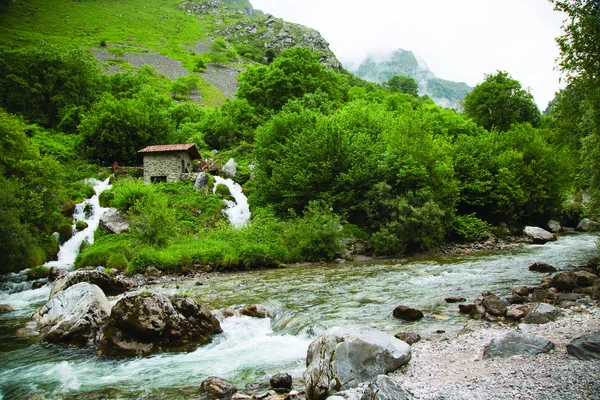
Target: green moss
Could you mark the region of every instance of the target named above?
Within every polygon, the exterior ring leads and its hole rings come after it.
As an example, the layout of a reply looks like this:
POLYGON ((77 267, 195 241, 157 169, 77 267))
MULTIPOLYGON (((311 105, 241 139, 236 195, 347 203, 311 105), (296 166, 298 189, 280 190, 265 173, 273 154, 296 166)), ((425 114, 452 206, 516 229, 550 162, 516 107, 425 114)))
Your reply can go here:
POLYGON ((120 253, 112 253, 108 258, 106 265, 107 269, 116 269, 120 271, 124 271, 127 269, 128 265, 128 261, 124 254, 120 253))
POLYGON ((217 184, 215 191, 215 195, 220 198, 226 200, 234 200, 229 189, 226 185, 222 184, 217 184))
POLYGON ((77 221, 76 222, 76 229, 79 231, 81 231, 87 228, 88 226, 88 225, 85 221, 79 220, 77 221))
POLYGON ((60 236, 59 235, 60 240, 59 238, 61 244, 64 243, 72 237, 73 232, 73 228, 71 224, 69 223, 62 223, 57 230, 60 236))
POLYGON ((49 268, 41 265, 36 267, 30 268, 27 272, 27 279, 30 280, 35 280, 45 278, 47 278, 49 274, 49 268))

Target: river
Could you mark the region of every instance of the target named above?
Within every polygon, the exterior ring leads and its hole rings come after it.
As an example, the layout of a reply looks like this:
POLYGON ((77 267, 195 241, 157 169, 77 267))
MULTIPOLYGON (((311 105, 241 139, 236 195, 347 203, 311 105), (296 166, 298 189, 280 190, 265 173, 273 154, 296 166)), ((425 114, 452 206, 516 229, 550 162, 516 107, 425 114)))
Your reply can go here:
POLYGON ((37 343, 36 339, 18 338, 15 332, 26 323, 29 316, 47 300, 49 285, 32 291, 17 273, 4 278, 0 295, 0 304, 12 304, 18 310, 0 315, 0 398, 12 398, 42 393, 49 398, 85 398, 106 396, 110 398, 185 398, 192 395, 201 382, 210 375, 222 376, 242 388, 247 384, 268 382, 269 377, 276 372, 290 372, 297 384, 302 377, 308 344, 323 330, 336 325, 365 324, 390 333, 408 330, 430 335, 437 330, 456 333, 468 320, 458 313, 456 305, 446 304, 443 299, 450 296, 462 296, 471 301, 487 289, 499 295, 508 295, 513 287, 537 284, 543 274, 528 272, 528 266, 537 261, 543 261, 560 268, 585 262, 598 254, 594 235, 586 234, 561 235, 559 240, 545 245, 527 245, 519 249, 471 255, 409 260, 402 264, 363 264, 355 263, 290 267, 279 269, 224 274, 209 278, 195 279, 148 287, 143 290, 189 295, 215 309, 258 303, 266 305, 274 314, 273 319, 256 319, 245 317, 232 317, 221 322, 224 332, 210 344, 190 353, 159 355, 144 359, 110 359, 97 357, 94 349, 80 349, 37 343), (420 308, 427 316, 419 322, 406 323, 392 317, 392 310, 400 303, 420 308))

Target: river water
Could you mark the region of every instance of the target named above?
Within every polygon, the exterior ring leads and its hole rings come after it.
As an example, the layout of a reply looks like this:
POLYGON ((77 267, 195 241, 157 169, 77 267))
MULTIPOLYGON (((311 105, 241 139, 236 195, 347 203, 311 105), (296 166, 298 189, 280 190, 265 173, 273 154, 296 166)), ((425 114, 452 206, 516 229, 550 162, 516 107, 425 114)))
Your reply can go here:
POLYGON ((323 330, 336 325, 365 324, 390 333, 408 330, 430 335, 437 330, 456 333, 468 320, 458 313, 456 305, 446 304, 443 299, 450 296, 462 296, 471 301, 483 291, 490 290, 501 296, 510 294, 511 288, 538 283, 543 274, 528 272, 528 266, 537 261, 543 261, 560 268, 585 262, 598 254, 594 236, 587 234, 562 235, 558 241, 544 245, 528 245, 515 250, 473 255, 410 260, 402 264, 345 264, 302 266, 279 269, 225 274, 146 288, 146 290, 189 295, 215 309, 258 303, 266 305, 274 314, 273 319, 256 319, 245 317, 232 317, 221 322, 224 332, 210 344, 190 353, 160 355, 144 359, 112 359, 97 357, 94 349, 78 349, 38 343, 35 339, 17 338, 16 331, 26 323, 29 316, 48 299, 49 286, 34 290, 20 290, 17 273, 5 278, 0 295, 0 304, 10 303, 18 310, 0 315, 0 398, 15 398, 39 393, 51 398, 62 397, 68 398, 106 395, 110 398, 185 398, 192 395, 201 382, 210 375, 222 376, 242 388, 247 384, 268 382, 269 377, 276 372, 291 372, 296 383, 301 379, 308 345, 323 330), (400 303, 420 308, 427 316, 419 322, 406 323, 392 317, 392 310, 400 303))

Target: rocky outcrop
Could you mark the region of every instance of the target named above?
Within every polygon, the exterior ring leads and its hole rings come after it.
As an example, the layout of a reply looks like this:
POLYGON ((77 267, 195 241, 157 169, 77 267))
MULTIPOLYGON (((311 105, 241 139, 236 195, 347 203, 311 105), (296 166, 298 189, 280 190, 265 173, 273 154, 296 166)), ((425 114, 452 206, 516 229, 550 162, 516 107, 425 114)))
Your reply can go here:
POLYGON ((119 234, 129 229, 129 222, 123 213, 115 208, 108 208, 102 215, 100 219, 99 225, 101 229, 110 234, 119 234))
POLYGON ((328 400, 404 400, 409 400, 414 398, 412 394, 406 390, 395 380, 391 377, 386 375, 379 375, 370 382, 361 384, 356 388, 338 393, 334 396, 329 397, 328 400))
POLYGON ((42 340, 54 343, 67 343, 82 346, 97 342, 99 333, 111 311, 111 307, 105 295, 98 286, 85 282, 81 282, 67 288, 54 296, 32 316, 33 320, 37 322, 42 340))
POLYGON ((544 244, 551 241, 557 241, 557 236, 543 229, 538 227, 526 226, 523 232, 527 237, 529 241, 535 244, 544 244))
POLYGON ((593 221, 588 218, 583 218, 585 219, 581 220, 577 226, 576 230, 579 231, 585 232, 598 231, 600 230, 600 223, 593 221))
POLYGON ((518 355, 531 356, 547 352, 555 348, 555 344, 544 338, 527 332, 512 331, 505 335, 494 339, 484 348, 483 358, 506 358, 518 355))
POLYGON ((400 319, 407 321, 414 321, 422 319, 425 315, 418 309, 403 305, 398 305, 393 311, 393 316, 400 319))
POLYGON ((50 295, 51 298, 58 293, 73 285, 81 282, 85 282, 96 285, 105 293, 108 295, 116 295, 126 292, 130 287, 129 283, 121 279, 112 277, 104 272, 96 270, 79 270, 70 272, 61 278, 53 282, 50 295))
POLYGON ((568 354, 577 358, 578 359, 587 361, 590 360, 600 360, 600 331, 578 337, 570 342, 566 347, 568 354))
POLYGON ((211 341, 213 336, 222 332, 219 322, 205 305, 199 305, 192 299, 185 297, 179 297, 172 300, 164 294, 145 294, 126 297, 117 302, 107 323, 100 342, 99 354, 111 356, 144 356, 159 352, 192 350, 211 341))
POLYGON ((530 324, 543 324, 554 321, 562 314, 557 308, 548 304, 542 303, 536 303, 531 307, 530 307, 522 321, 523 323, 530 324))
POLYGON ((411 359, 411 349, 409 345, 389 335, 369 327, 361 326, 335 327, 328 330, 310 344, 307 354, 307 368, 304 374, 307 400, 322 400, 336 392, 356 387, 361 383, 373 379, 379 375, 394 371, 411 359))
POLYGON ((201 389, 207 394, 209 398, 226 399, 230 399, 239 389, 224 379, 219 377, 211 376, 201 383, 201 389))

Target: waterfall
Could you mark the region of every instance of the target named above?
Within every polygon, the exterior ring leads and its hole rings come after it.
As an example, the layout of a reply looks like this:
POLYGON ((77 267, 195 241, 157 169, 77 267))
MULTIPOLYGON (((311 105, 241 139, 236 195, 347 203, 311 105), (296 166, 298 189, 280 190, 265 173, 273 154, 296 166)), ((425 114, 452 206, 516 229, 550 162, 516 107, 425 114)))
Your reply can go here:
POLYGON ((224 179, 215 175, 215 185, 212 193, 214 193, 218 184, 223 184, 228 187, 235 201, 228 200, 224 200, 227 206, 227 209, 223 211, 231 224, 236 227, 242 227, 250 221, 251 215, 246 197, 243 193, 241 186, 233 181, 232 179, 224 179))
POLYGON ((101 207, 99 203, 99 196, 103 191, 111 188, 109 182, 110 177, 103 181, 95 179, 90 179, 86 182, 93 184, 95 195, 76 205, 73 217, 73 236, 60 247, 57 261, 46 262, 45 266, 50 267, 55 266, 68 269, 73 267, 76 256, 78 255, 81 244, 85 241, 91 244, 94 240, 94 233, 98 226, 101 217, 106 209, 101 207), (87 223, 87 227, 80 231, 75 230, 77 221, 82 221, 87 223))

